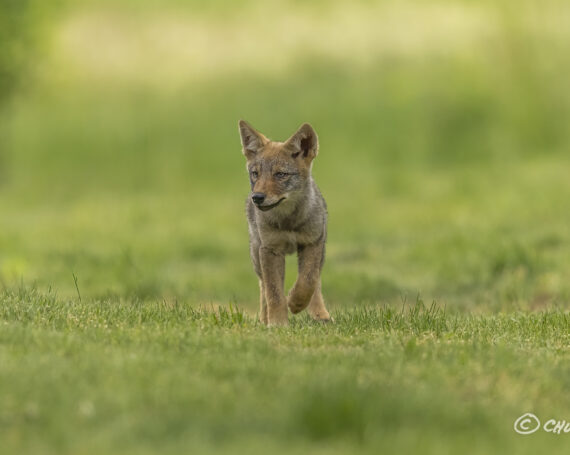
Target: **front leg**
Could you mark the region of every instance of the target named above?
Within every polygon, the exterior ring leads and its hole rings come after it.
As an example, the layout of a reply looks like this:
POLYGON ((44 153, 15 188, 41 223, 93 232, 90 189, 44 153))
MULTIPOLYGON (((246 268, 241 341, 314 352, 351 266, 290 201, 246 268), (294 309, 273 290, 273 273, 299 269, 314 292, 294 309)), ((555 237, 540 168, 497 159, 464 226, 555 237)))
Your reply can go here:
POLYGON ((296 282, 290 292, 288 298, 288 306, 294 314, 298 313, 307 307, 319 285, 320 273, 324 252, 324 243, 319 243, 314 245, 302 246, 298 248, 298 276, 296 282))
POLYGON ((288 311, 284 291, 285 258, 283 254, 266 247, 260 247, 260 257, 263 286, 265 292, 267 308, 267 320, 269 326, 280 325, 288 325, 288 311))

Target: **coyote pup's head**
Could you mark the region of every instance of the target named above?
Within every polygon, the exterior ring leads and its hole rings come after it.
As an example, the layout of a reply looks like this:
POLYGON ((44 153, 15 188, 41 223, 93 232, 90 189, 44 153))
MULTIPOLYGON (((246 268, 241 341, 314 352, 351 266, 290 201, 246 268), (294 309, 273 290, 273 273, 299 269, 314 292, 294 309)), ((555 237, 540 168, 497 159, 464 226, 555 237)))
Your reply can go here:
POLYGON ((294 202, 300 198, 310 181, 311 167, 312 162, 318 152, 318 140, 316 132, 308 123, 303 124, 286 142, 275 142, 270 140, 246 122, 240 119, 239 126, 243 153, 246 157, 252 192, 251 197, 252 201, 259 210, 266 211, 273 209, 282 203, 294 202))

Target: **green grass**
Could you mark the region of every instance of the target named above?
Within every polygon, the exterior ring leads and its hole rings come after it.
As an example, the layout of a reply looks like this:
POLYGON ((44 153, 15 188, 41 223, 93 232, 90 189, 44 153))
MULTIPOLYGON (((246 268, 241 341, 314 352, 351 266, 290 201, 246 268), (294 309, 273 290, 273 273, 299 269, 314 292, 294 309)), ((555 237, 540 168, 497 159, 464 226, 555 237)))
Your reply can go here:
MULTIPOLYGON (((529 411, 545 419, 569 419, 570 185, 570 92, 568 86, 570 46, 568 1, 466 1, 345 2, 247 1, 228 8, 221 1, 64 2, 63 10, 51 11, 53 39, 42 44, 41 56, 0 111, 0 449, 4 453, 318 453, 566 453, 568 437, 540 433, 524 437, 513 432, 514 419, 529 411), (244 203, 249 187, 236 128, 242 117, 273 139, 284 139, 306 120, 317 129, 321 147, 313 171, 329 206, 329 232, 322 290, 337 323, 316 326, 303 315, 292 318, 290 328, 269 330, 256 323, 258 284, 249 260, 244 203)), ((295 258, 287 262, 287 288, 295 278, 295 258)))
POLYGON ((3 322, 0 338, 1 438, 8 453, 177 453, 189 451, 232 453, 239 451, 287 453, 314 451, 326 453, 376 453, 380 451, 426 453, 546 452, 563 454, 567 447, 565 436, 538 434, 524 438, 511 429, 515 418, 527 411, 542 417, 566 419, 568 407, 570 319, 567 313, 554 309, 540 312, 485 315, 450 314, 437 305, 425 306, 421 301, 397 306, 365 306, 334 310, 335 324, 315 324, 303 316, 294 318, 290 328, 268 330, 237 307, 198 307, 173 301, 154 302, 62 300, 51 294, 22 289, 1 295, 0 317, 3 322))

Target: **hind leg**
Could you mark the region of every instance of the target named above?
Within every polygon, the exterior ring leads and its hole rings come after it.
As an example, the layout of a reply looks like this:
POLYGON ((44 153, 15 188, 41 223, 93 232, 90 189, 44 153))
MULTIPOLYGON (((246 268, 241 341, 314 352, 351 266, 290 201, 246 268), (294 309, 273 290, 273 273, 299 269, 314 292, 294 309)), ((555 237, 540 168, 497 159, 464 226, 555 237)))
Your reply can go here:
POLYGON ((259 321, 265 325, 269 324, 268 323, 268 317, 266 300, 265 295, 265 291, 263 283, 263 281, 260 277, 259 281, 260 291, 260 306, 259 321))
POLYGON ((261 268, 260 264, 259 249, 258 243, 252 241, 250 244, 250 254, 252 261, 254 269, 257 275, 259 280, 260 296, 260 304, 259 321, 263 324, 268 325, 268 318, 267 303, 265 293, 265 287, 263 282, 261 268))
POLYGON ((309 303, 307 311, 312 318, 317 321, 326 322, 332 321, 331 317, 325 306, 324 301, 322 294, 321 287, 321 281, 319 276, 317 288, 313 294, 309 303))

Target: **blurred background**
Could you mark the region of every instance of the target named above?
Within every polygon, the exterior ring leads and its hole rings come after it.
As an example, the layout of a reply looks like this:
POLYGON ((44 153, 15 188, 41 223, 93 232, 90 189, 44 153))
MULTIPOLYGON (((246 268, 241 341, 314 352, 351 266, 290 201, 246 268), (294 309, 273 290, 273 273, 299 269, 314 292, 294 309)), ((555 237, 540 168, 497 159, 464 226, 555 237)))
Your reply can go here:
MULTIPOLYGON (((236 123, 243 117, 273 140, 285 140, 302 122, 310 122, 319 134, 321 147, 313 172, 327 200, 330 214, 328 256, 323 275, 324 294, 332 306, 413 300, 419 295, 457 309, 539 308, 545 305, 567 303, 570 295, 570 89, 570 3, 564 0, 531 1, 527 0, 286 1, 81 0, 75 1, 5 0, 0 16, 0 282, 4 287, 35 286, 71 298, 77 294, 73 274, 84 299, 174 299, 200 304, 234 302, 255 313, 257 306, 257 280, 250 265, 244 204, 249 188, 236 123)), ((295 280, 295 258, 289 258, 286 284, 295 280)))

